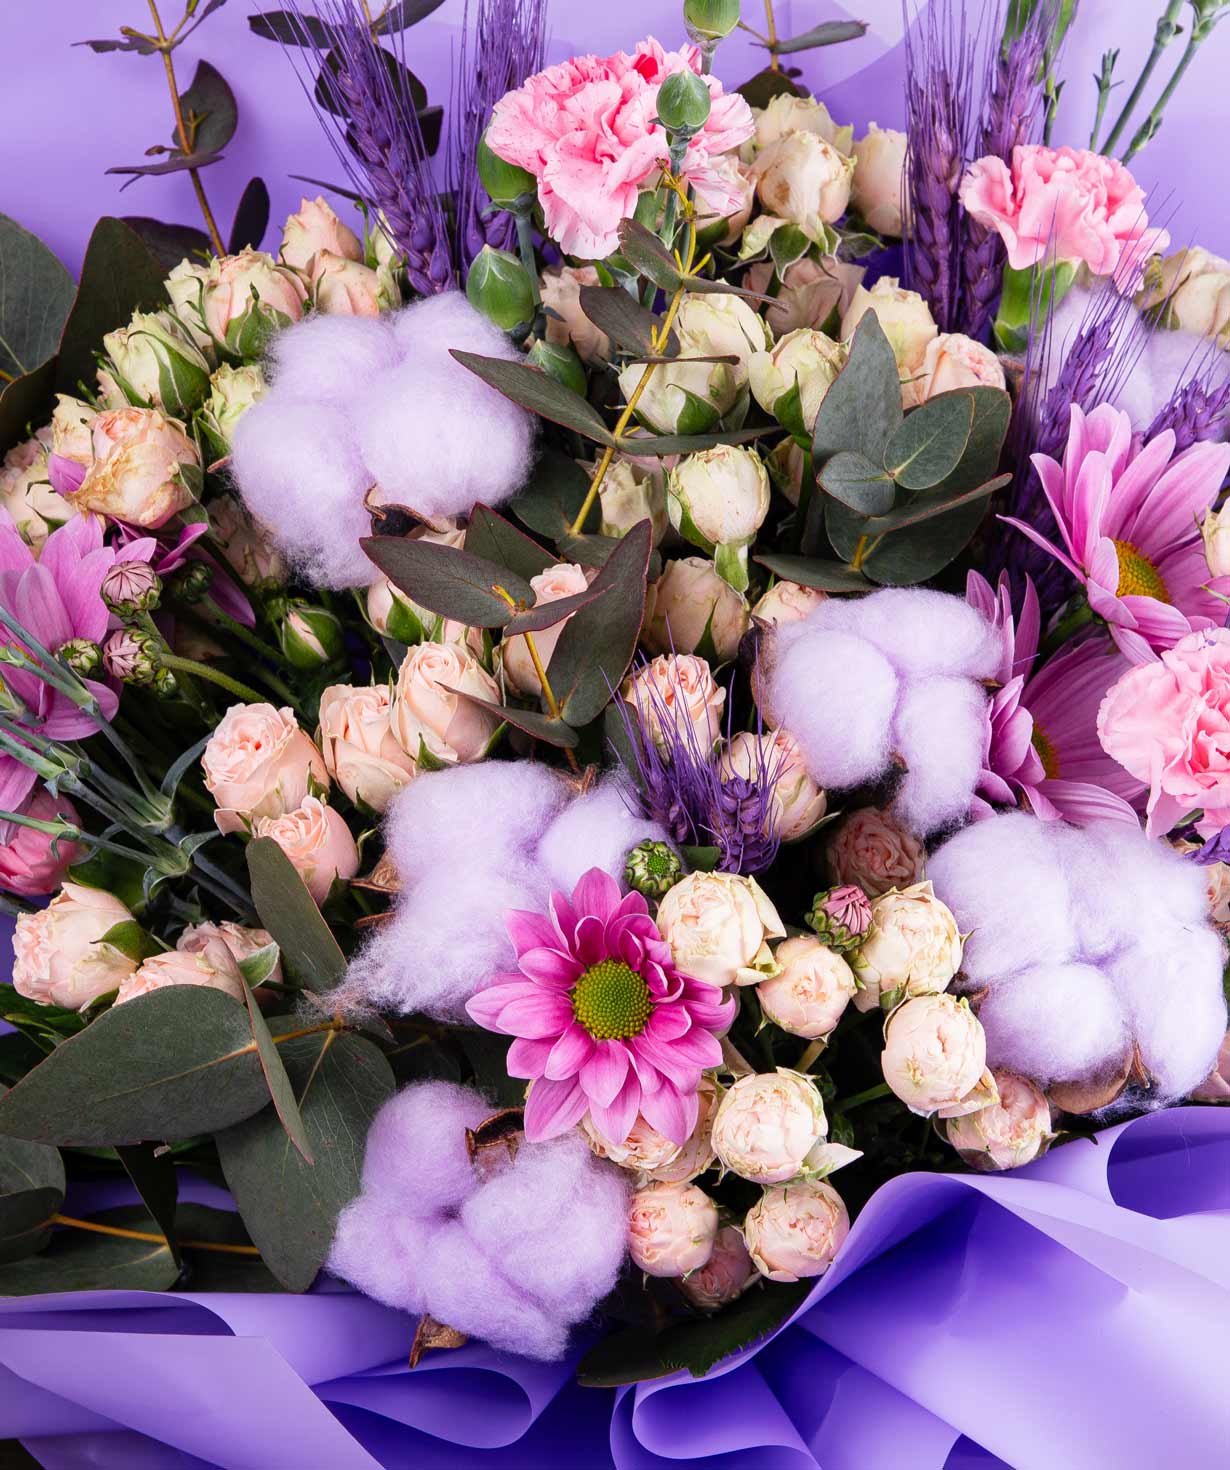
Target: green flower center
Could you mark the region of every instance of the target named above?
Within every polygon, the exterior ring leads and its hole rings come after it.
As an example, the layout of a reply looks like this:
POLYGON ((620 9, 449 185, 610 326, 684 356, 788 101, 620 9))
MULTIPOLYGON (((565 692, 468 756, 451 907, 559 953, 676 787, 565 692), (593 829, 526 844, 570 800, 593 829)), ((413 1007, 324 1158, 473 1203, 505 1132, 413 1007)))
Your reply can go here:
POLYGON ((588 968, 573 988, 572 997, 575 1019, 596 1040, 627 1039, 641 1034, 653 1010, 648 987, 643 977, 623 962, 607 959, 588 968))
POLYGON ((1136 595, 1147 596, 1168 605, 1171 600, 1164 582, 1155 566, 1131 542, 1114 540, 1119 566, 1118 596, 1136 595))
POLYGON ((1059 779, 1059 762, 1054 748, 1044 733, 1035 723, 1032 735, 1031 741, 1041 760, 1046 778, 1050 780, 1059 779))

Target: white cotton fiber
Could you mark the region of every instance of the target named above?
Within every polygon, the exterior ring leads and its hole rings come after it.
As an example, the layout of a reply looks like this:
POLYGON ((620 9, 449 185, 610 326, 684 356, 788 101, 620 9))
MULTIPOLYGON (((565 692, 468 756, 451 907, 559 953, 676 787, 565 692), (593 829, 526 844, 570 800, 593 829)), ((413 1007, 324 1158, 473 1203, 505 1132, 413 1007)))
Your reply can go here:
POLYGON ((371 481, 356 446, 345 410, 337 405, 283 397, 274 392, 243 414, 232 439, 231 474, 249 510, 269 528, 276 541, 310 583, 336 588, 364 585, 371 580, 372 568, 358 541, 369 532, 370 521, 362 500, 371 481))
POLYGON ((543 834, 537 850, 537 858, 553 888, 570 892, 585 872, 596 866, 622 881, 625 859, 631 848, 646 840, 666 840, 666 833, 660 826, 635 815, 630 809, 621 789, 619 778, 609 777, 592 791, 574 800, 557 815, 543 834))
POLYGON ((1097 969, 1084 963, 1037 967, 995 984, 977 1012, 987 1034, 988 1064, 1019 1072, 1045 1086, 1054 1081, 1092 1076, 1127 1053, 1131 1040, 1119 998, 1109 978, 1097 969))
POLYGON ((451 291, 423 298, 387 318, 402 357, 433 358, 437 364, 453 360, 448 356, 453 349, 513 361, 521 359, 521 353, 511 342, 508 336, 469 303, 463 292, 451 291))
POLYGON ((387 318, 370 318, 316 313, 271 338, 265 366, 277 399, 295 397, 341 407, 364 386, 386 372, 399 360, 401 349, 387 318))
POLYGON ((918 677, 934 674, 986 679, 996 671, 1000 655, 1000 639, 991 624, 961 598, 943 592, 921 588, 888 588, 858 599, 829 599, 810 614, 809 620, 814 626, 855 633, 875 645, 903 676, 918 677))
POLYGON ((809 772, 824 788, 850 787, 875 778, 885 771, 890 757, 889 739, 898 690, 897 679, 890 662, 866 641, 844 633, 816 630, 794 643, 776 663, 770 676, 770 704, 782 726, 797 738, 809 772))
POLYGON ((911 831, 923 835, 966 819, 982 765, 988 701, 982 686, 967 678, 934 677, 908 682, 898 701, 892 732, 893 749, 906 762, 906 772, 891 808, 911 831))

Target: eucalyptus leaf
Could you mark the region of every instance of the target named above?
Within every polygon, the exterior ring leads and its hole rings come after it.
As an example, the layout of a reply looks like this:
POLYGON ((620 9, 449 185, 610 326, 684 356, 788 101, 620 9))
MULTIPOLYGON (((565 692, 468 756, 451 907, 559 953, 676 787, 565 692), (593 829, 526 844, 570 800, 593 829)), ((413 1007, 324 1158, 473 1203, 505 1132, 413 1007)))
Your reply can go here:
POLYGON ((578 738, 575 730, 562 721, 537 711, 504 706, 458 689, 450 689, 452 693, 458 695, 463 701, 498 717, 502 723, 510 724, 534 738, 539 739, 558 748, 574 748, 578 738))
POLYGON ((6 215, 0 213, 0 371, 15 379, 32 372, 54 355, 75 293, 73 278, 56 256, 34 235, 6 215))
POLYGON ((255 1043, 268 1090, 279 1122, 303 1159, 309 1164, 314 1162, 295 1094, 281 1055, 273 1040, 269 1026, 260 1009, 250 984, 244 983, 244 994, 248 1011, 252 1038, 255 1043))
POLYGON ((305 988, 318 992, 334 988, 344 976, 347 962, 329 927, 293 865, 272 838, 258 838, 247 844, 246 855, 253 902, 264 928, 272 935, 290 972, 305 988))
POLYGON ((771 44, 758 41, 753 44, 766 45, 772 53, 779 56, 846 42, 861 38, 868 30, 868 22, 851 20, 822 22, 808 31, 788 39, 779 39, 771 44))
POLYGON ((504 638, 518 634, 531 633, 559 624, 582 608, 594 603, 605 595, 604 589, 592 585, 583 591, 566 597, 540 604, 514 616, 504 628, 504 638))
POLYGON ((804 586, 835 593, 870 591, 873 585, 867 578, 845 564, 782 553, 763 553, 755 556, 754 560, 779 577, 804 586))
POLYGON ((147 1142, 133 1145, 120 1145, 116 1150, 124 1169, 149 1213, 166 1238, 177 1265, 182 1265, 182 1258, 176 1236, 176 1217, 178 1182, 172 1154, 169 1150, 160 1151, 152 1144, 147 1142))
MULTIPOLYGON (((581 286, 579 299, 581 308, 586 317, 622 349, 642 357, 652 356, 662 351, 652 335, 660 325, 659 319, 621 287, 581 286)), ((672 357, 678 354, 679 346, 673 330, 664 355, 672 357)))
POLYGON ((843 451, 858 451, 874 464, 882 464, 887 443, 903 421, 900 381, 895 356, 874 312, 868 311, 858 323, 847 362, 830 386, 820 406, 813 429, 812 444, 813 461, 818 472, 828 458, 843 451))
POLYGON ((658 236, 634 219, 623 219, 618 226, 620 252, 629 264, 661 289, 671 292, 677 290, 684 278, 677 261, 658 236))
POLYGON ((17 378, 12 383, 0 384, 0 457, 19 442, 27 438, 48 416, 57 373, 57 360, 53 357, 31 372, 17 378))
POLYGON ((691 435, 658 435, 646 434, 626 435, 616 441, 618 449, 625 454, 660 456, 695 453, 722 444, 738 445, 748 443, 776 431, 776 424, 758 427, 691 435))
POLYGON ((471 554, 508 569, 526 581, 557 563, 557 558, 494 511, 482 504, 476 504, 471 514, 464 541, 464 549, 471 554))
POLYGON ((828 459, 819 474, 819 483, 825 491, 846 506, 864 516, 882 515, 893 506, 896 491, 892 478, 858 451, 842 451, 828 459))
POLYGON ((419 22, 439 9, 445 0, 398 0, 381 13, 373 28, 376 34, 388 34, 405 29, 419 22))
POLYGON ((333 33, 325 23, 315 16, 305 13, 276 10, 249 16, 248 23, 251 30, 259 37, 277 41, 283 45, 325 49, 333 43, 333 33))
POLYGON ((105 333, 126 325, 136 311, 153 311, 168 306, 162 266, 137 234, 118 218, 104 217, 96 225, 87 246, 78 290, 62 334, 56 368, 56 390, 76 394, 79 382, 94 383, 95 354, 105 333))
MULTIPOLYGON (((150 1241, 69 1228, 57 1228, 49 1245, 40 1254, 0 1267, 0 1296, 17 1296, 104 1289, 161 1291, 173 1286, 181 1271, 165 1238, 150 1241)), ((142 1207, 123 1207, 92 1216, 94 1222, 132 1231, 155 1234, 154 1223, 142 1207)))
POLYGON ((506 397, 544 418, 562 425, 606 446, 612 446, 615 442, 599 414, 586 399, 524 362, 514 362, 453 349, 450 355, 506 397))
POLYGON ((50 1219, 63 1203, 66 1180, 61 1156, 56 1148, 13 1138, 0 1138, 0 1262, 18 1260, 43 1248, 50 1236, 50 1219))
POLYGON ((806 96, 806 91, 790 78, 784 70, 767 67, 740 85, 736 90, 752 108, 763 109, 777 96, 784 95, 799 97, 806 96))
POLYGON ((937 396, 908 413, 892 435, 885 449, 884 464, 886 471, 906 490, 926 490, 936 486, 953 472, 963 456, 973 426, 974 402, 971 394, 958 391, 937 396))
POLYGON ((157 177, 190 170, 200 170, 222 161, 225 155, 215 150, 195 150, 188 154, 171 152, 159 162, 133 165, 114 166, 104 170, 107 175, 127 176, 129 182, 121 187, 126 188, 139 177, 157 177))
POLYGON ((177 1209, 175 1223, 186 1265, 185 1287, 196 1292, 281 1292, 283 1288, 258 1255, 203 1248, 212 1245, 251 1247, 252 1243, 240 1217, 234 1210, 218 1209, 190 1202, 181 1202, 177 1209))
POLYGON ((567 531, 583 503, 591 477, 577 462, 557 449, 549 447, 541 451, 528 482, 510 504, 510 508, 521 522, 532 530, 555 541, 567 531))
POLYGON ((184 259, 207 257, 212 253, 208 235, 197 227, 165 223, 152 218, 140 216, 124 216, 123 220, 141 239, 167 275, 184 259))
POLYGON ((245 248, 259 249, 268 227, 271 201, 267 186, 260 177, 253 177, 245 188, 236 209, 228 242, 228 252, 233 255, 239 253, 245 248))
POLYGON ((361 543, 372 562, 416 603, 437 613, 475 627, 500 628, 509 621, 515 609, 492 589, 499 585, 516 602, 531 604, 535 598, 529 582, 506 567, 465 550, 411 538, 377 536, 364 539, 361 543))
MULTIPOLYGON (((237 105, 232 89, 215 67, 206 60, 199 60, 190 87, 180 96, 180 107, 188 133, 189 151, 193 153, 217 152, 226 146, 234 135, 237 124, 237 105)), ((177 128, 171 135, 173 146, 180 148, 180 138, 177 128)))
POLYGON ((1011 482, 1013 475, 1005 473, 953 498, 921 498, 873 518, 871 524, 878 533, 893 532, 907 529, 984 499, 1011 482))

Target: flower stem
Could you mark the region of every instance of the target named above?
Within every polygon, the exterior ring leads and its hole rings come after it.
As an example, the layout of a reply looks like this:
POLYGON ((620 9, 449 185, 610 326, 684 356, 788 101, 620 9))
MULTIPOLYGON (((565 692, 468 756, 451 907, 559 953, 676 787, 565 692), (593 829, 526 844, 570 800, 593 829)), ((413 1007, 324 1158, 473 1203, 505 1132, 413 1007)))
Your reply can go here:
POLYGON ((766 20, 766 40, 769 51, 769 66, 772 71, 777 71, 781 68, 776 50, 777 32, 773 4, 773 0, 764 0, 764 4, 766 20))
POLYGON ((854 1095, 841 1103, 840 1110, 845 1113, 866 1103, 877 1100, 891 1095, 892 1090, 887 1083, 880 1083, 854 1095))
MULTIPOLYGON (((537 649, 532 633, 527 631, 522 635, 551 717, 557 721, 563 722, 562 712, 537 649)), ((516 609, 516 600, 502 587, 497 585, 492 589, 512 608, 516 609)), ((565 747, 565 754, 571 769, 579 774, 579 765, 575 754, 571 748, 565 747)))
POLYGON ((1105 142, 1104 152, 1109 155, 1129 121, 1147 86, 1164 50, 1179 33, 1177 18, 1182 8, 1183 0, 1168 0, 1165 10, 1156 25, 1153 46, 1129 97, 1105 142))
POLYGON ((163 665, 177 672, 182 672, 213 683, 247 703, 267 703, 265 697, 250 687, 203 663, 170 653, 163 653, 162 658, 163 665))
MULTIPOLYGON (((155 1243, 166 1242, 166 1237, 162 1233, 143 1232, 81 1219, 57 1213, 50 1217, 50 1223, 62 1226, 115 1237, 155 1243)), ((183 1248, 255 1257, 259 1257, 259 1251, 255 1246, 183 1239, 177 1242, 183 1248)))
POLYGON ((1092 151, 1097 151, 1097 140, 1102 126, 1111 88, 1113 84, 1113 73, 1119 54, 1117 48, 1105 52, 1101 59, 1101 69, 1097 79, 1097 101, 1095 115, 1088 148, 1092 151))
POLYGON ((524 208, 517 208, 512 211, 514 215, 519 253, 524 268, 529 279, 534 310, 536 316, 541 304, 538 273, 533 244, 531 219, 529 211, 524 208))
POLYGON ((1160 130, 1165 109, 1195 56, 1197 51, 1216 22, 1225 12, 1219 9, 1206 19, 1199 16, 1190 31, 1188 41, 1174 72, 1148 115, 1140 126, 1123 156, 1123 162, 1128 163, 1135 155, 1160 130))

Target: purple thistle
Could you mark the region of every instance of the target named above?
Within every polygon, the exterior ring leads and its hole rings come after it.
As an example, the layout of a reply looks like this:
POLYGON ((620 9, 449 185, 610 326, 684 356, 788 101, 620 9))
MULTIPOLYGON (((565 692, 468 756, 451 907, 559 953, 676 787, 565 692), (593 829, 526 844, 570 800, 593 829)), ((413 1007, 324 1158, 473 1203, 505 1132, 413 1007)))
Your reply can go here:
POLYGON ((506 211, 493 211, 477 174, 476 157, 478 145, 496 102, 542 67, 545 47, 546 0, 478 0, 472 33, 470 25, 470 6, 467 0, 458 70, 456 118, 450 137, 449 177, 454 199, 455 254, 463 274, 485 245, 507 250, 515 248, 515 221, 506 211))
MULTIPOLYGON (((388 52, 377 43, 356 0, 319 0, 316 17, 329 28, 329 45, 315 47, 323 105, 312 86, 304 84, 318 118, 354 188, 374 215, 380 216, 394 245, 405 260, 408 279, 414 291, 425 296, 453 288, 455 281, 446 221, 436 190, 404 60, 404 37, 388 52)), ((289 9, 306 35, 306 17, 296 0, 292 0, 289 9)))

